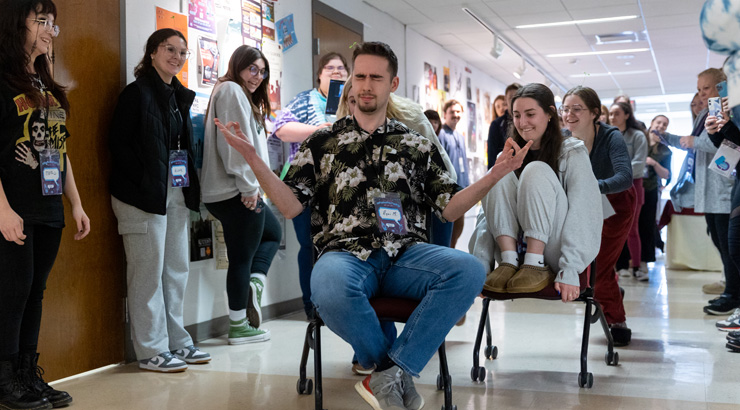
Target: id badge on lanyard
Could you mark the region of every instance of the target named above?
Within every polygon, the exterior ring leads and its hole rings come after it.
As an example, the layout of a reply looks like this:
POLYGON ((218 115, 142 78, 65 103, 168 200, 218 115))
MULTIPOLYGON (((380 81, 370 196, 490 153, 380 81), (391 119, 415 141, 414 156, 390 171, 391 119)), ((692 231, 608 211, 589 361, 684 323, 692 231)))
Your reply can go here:
POLYGON ((396 193, 386 193, 373 199, 375 208, 378 226, 381 232, 388 232, 404 236, 407 232, 407 222, 403 213, 400 196, 396 193))
POLYGON ((62 175, 61 170, 61 156, 59 151, 55 149, 45 149, 39 153, 42 188, 42 194, 45 196, 61 195, 63 192, 63 187, 61 179, 62 175))
POLYGON ((181 150, 171 150, 169 157, 169 172, 170 186, 176 188, 189 187, 188 156, 186 150, 181 150))

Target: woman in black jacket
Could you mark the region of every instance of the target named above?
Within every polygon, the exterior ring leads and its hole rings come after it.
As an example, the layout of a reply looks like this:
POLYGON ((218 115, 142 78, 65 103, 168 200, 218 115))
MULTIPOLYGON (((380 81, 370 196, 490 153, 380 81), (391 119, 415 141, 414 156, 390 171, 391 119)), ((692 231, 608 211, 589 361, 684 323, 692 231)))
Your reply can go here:
POLYGON ((172 29, 162 29, 153 33, 147 41, 144 57, 134 71, 136 79, 122 91, 113 117, 109 138, 112 160, 112 168, 110 184, 113 210, 118 220, 118 229, 123 238, 127 261, 128 303, 134 347, 140 368, 160 372, 186 371, 188 363, 204 363, 210 361, 210 355, 197 349, 183 324, 183 299, 189 271, 188 252, 188 226, 190 210, 198 211, 200 192, 192 154, 190 109, 196 94, 182 85, 176 77, 190 54, 184 34, 172 29))

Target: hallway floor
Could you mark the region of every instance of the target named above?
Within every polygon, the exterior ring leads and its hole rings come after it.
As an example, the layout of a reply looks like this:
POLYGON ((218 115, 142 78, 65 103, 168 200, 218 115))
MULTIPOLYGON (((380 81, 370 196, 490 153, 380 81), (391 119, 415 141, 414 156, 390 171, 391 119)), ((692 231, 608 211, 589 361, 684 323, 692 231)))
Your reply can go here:
MULTIPOLYGON (((593 389, 578 388, 579 354, 584 304, 525 300, 491 303, 494 344, 500 349, 498 359, 483 363, 488 371, 485 382, 471 382, 472 349, 481 308, 480 299, 470 308, 465 325, 453 328, 447 338, 447 351, 453 383, 453 401, 460 410, 489 408, 502 409, 740 409, 740 356, 725 349, 725 333, 715 330, 715 321, 724 318, 703 315, 702 308, 710 297, 701 293, 701 285, 719 279, 719 272, 666 271, 659 260, 652 272, 649 283, 641 283, 631 278, 620 279, 626 293, 624 302, 633 336, 631 345, 618 349, 620 365, 612 368, 604 363, 605 339, 599 325, 592 327, 588 369, 595 375, 593 389)), ((315 396, 299 396, 295 390, 306 323, 301 313, 265 323, 272 334, 271 342, 228 347, 225 336, 205 341, 199 347, 213 355, 212 363, 191 366, 187 372, 168 375, 142 371, 134 364, 115 366, 100 372, 54 384, 56 388, 69 391, 74 397, 73 409, 313 409, 315 396)), ((333 333, 323 331, 324 409, 370 409, 354 390, 354 384, 362 378, 351 373, 351 348, 333 333)), ((443 394, 436 391, 437 360, 436 354, 415 384, 426 400, 426 409, 440 409, 443 403, 443 394)))

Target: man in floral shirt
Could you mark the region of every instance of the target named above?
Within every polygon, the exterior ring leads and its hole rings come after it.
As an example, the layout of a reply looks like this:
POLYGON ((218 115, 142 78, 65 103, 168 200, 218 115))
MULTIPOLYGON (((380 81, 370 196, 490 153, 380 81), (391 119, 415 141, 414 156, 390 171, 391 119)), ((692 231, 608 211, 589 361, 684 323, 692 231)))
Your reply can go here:
POLYGON ((261 160, 235 123, 217 124, 228 140, 247 160, 262 186, 284 216, 291 219, 308 206, 312 211, 312 233, 319 257, 312 273, 312 300, 328 327, 353 346, 361 366, 377 369, 355 388, 365 400, 382 409, 419 409, 425 403, 414 387, 412 376, 417 376, 434 354, 451 328, 464 314, 481 291, 486 272, 482 264, 468 253, 427 243, 426 221, 432 210, 448 221, 457 219, 482 198, 499 179, 520 166, 531 142, 521 149, 509 139, 495 166, 481 179, 463 190, 447 176, 441 156, 430 141, 398 122, 385 117, 389 96, 398 86, 396 56, 387 44, 371 42, 355 46, 352 85, 358 95, 355 116, 338 120, 332 128, 318 131, 306 140, 292 162, 285 183, 281 182, 261 160), (401 334, 391 345, 384 335, 368 299, 379 295, 413 299, 421 301, 401 334))

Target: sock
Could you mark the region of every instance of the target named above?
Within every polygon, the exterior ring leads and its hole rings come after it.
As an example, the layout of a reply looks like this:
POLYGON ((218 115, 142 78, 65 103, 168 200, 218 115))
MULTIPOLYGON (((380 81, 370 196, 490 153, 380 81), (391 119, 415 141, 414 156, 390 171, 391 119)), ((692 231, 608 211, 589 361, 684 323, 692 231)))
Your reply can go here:
POLYGON ((266 282, 266 274, 258 272, 253 272, 255 273, 251 273, 251 278, 254 278, 260 280, 263 286, 264 286, 266 282))
POLYGON ((507 263, 515 266, 518 267, 519 265, 518 255, 516 251, 503 251, 501 252, 502 258, 502 263, 507 263))
POLYGON ((525 252, 524 263, 526 265, 534 266, 538 267, 542 267, 545 266, 544 263, 544 256, 540 254, 526 253, 525 252))
POLYGON ((246 309, 236 310, 231 310, 230 308, 229 313, 229 319, 234 322, 243 321, 246 317, 246 309))
POLYGON ((396 363, 387 355, 386 355, 377 366, 375 370, 375 372, 379 372, 387 370, 394 366, 396 366, 396 363))

